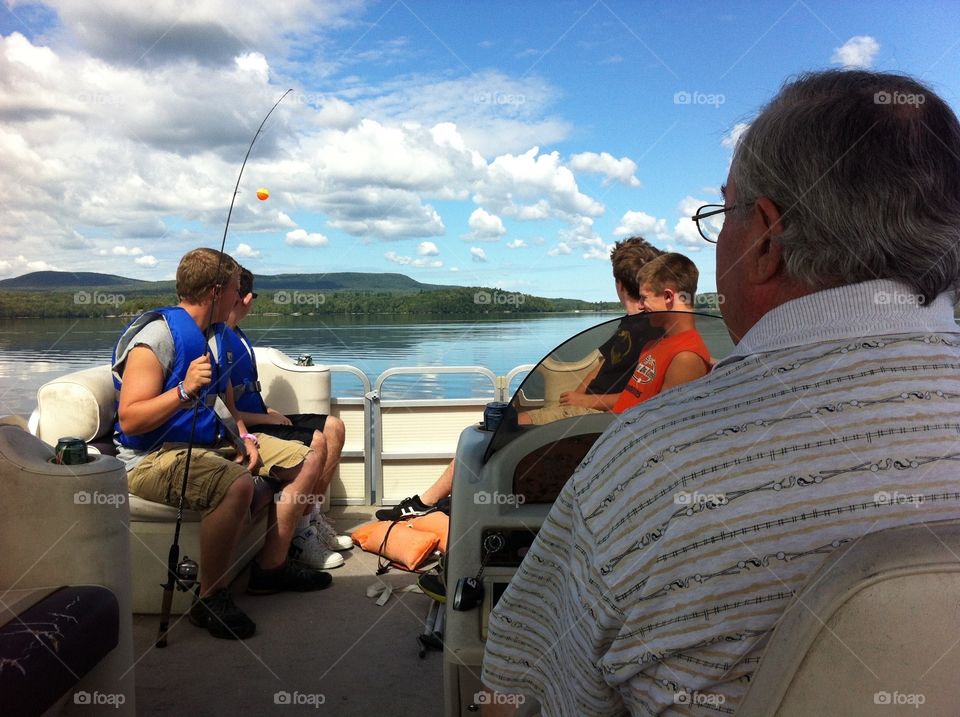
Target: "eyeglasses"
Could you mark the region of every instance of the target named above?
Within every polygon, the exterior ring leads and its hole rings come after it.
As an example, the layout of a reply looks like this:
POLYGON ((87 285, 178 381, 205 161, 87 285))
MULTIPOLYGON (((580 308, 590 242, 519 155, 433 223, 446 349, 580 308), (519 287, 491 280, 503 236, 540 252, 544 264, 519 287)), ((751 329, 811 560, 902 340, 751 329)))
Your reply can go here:
POLYGON ((698 230, 703 239, 710 243, 717 243, 720 231, 722 230, 724 215, 739 205, 734 205, 727 207, 723 205, 710 204, 701 206, 691 218, 697 225, 698 230), (709 221, 704 221, 712 217, 718 217, 709 221))
POLYGON ((252 299, 257 299, 258 295, 258 293, 256 292, 252 292, 252 299))

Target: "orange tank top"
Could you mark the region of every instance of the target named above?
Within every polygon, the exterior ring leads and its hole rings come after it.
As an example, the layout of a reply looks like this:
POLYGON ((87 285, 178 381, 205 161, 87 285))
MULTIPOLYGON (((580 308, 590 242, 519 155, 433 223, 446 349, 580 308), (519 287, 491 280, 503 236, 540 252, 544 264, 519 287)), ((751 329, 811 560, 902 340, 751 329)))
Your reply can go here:
POLYGON ((651 341, 642 351, 635 370, 627 385, 620 395, 612 411, 619 414, 631 407, 656 395, 661 391, 667 370, 671 362, 676 355, 683 352, 693 352, 700 357, 708 368, 710 364, 710 353, 696 329, 689 329, 676 334, 651 341))

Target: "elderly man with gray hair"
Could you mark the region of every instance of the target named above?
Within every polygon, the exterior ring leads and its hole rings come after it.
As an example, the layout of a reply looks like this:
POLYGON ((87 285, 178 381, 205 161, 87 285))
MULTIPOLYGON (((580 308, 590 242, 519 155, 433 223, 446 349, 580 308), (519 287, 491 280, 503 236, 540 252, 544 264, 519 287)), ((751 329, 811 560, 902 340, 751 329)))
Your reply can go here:
POLYGON ((960 332, 952 314, 960 275, 960 125, 951 109, 928 88, 906 76, 858 71, 830 71, 804 75, 784 87, 741 137, 719 205, 702 208, 695 218, 705 239, 716 243, 718 291, 724 296, 723 316, 737 347, 707 377, 657 396, 618 417, 568 481, 527 556, 490 617, 482 680, 495 691, 486 714, 509 714, 526 697, 540 701, 544 715, 586 716, 733 713, 740 703, 776 624, 796 593, 834 551, 870 533, 895 526, 960 518, 960 495, 956 488, 960 410, 960 332), (890 495, 912 496, 913 501, 883 500, 890 495))

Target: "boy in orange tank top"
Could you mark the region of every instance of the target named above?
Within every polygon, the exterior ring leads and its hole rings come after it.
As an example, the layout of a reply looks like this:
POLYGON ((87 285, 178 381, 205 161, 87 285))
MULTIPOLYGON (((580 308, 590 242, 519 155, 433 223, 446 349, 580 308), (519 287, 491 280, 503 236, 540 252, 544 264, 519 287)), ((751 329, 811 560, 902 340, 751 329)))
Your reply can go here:
POLYGON ((711 360, 709 351, 696 329, 693 313, 693 300, 696 292, 699 273, 693 262, 685 256, 677 253, 667 253, 649 262, 638 272, 638 283, 640 287, 640 311, 651 313, 650 324, 664 330, 662 337, 652 340, 643 348, 634 373, 612 409, 614 413, 619 413, 665 390, 704 376, 710 370, 711 360))

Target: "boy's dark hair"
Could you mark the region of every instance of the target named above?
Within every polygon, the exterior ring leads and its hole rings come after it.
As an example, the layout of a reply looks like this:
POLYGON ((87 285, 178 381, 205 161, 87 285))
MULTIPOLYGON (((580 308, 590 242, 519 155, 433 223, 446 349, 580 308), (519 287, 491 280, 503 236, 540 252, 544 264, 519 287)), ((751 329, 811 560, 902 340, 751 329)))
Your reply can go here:
POLYGON ((179 263, 176 275, 176 290, 179 300, 194 304, 201 304, 210 288, 226 286, 237 270, 238 265, 233 258, 226 254, 210 248, 197 248, 184 255, 179 263))
POLYGON ((639 236, 635 236, 616 242, 611 252, 611 260, 614 278, 619 281, 629 296, 635 300, 639 300, 639 286, 637 282, 638 273, 641 268, 664 253, 639 236))
POLYGON ((251 271, 240 265, 240 280, 239 287, 240 293, 243 297, 253 292, 254 280, 254 276, 251 271))
POLYGON ((666 253, 654 259, 642 267, 637 274, 636 279, 639 286, 649 286, 650 290, 656 294, 662 294, 665 288, 670 288, 682 295, 681 300, 685 303, 692 305, 697 289, 699 272, 695 264, 687 257, 678 253, 666 253))

